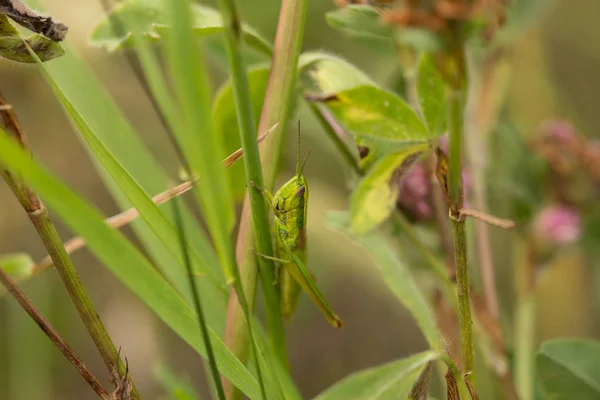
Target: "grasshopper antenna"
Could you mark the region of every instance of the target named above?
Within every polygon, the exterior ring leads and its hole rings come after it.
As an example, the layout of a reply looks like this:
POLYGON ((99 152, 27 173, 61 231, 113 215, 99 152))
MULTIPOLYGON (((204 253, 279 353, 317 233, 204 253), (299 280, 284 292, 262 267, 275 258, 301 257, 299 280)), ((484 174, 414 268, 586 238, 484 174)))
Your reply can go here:
POLYGON ((310 155, 310 150, 309 150, 306 155, 301 164, 300 165, 299 169, 297 171, 296 176, 298 176, 299 177, 302 173, 305 165, 310 155))
POLYGON ((296 176, 300 176, 301 173, 303 168, 303 162, 301 165, 300 158, 300 154, 301 134, 300 120, 298 117, 297 126, 297 149, 296 170, 296 176))
POLYGON ((301 140, 300 119, 298 119, 297 138, 297 156, 296 171, 296 175, 297 177, 301 176, 302 172, 310 154, 310 151, 308 152, 302 162, 300 162, 300 144, 301 140))

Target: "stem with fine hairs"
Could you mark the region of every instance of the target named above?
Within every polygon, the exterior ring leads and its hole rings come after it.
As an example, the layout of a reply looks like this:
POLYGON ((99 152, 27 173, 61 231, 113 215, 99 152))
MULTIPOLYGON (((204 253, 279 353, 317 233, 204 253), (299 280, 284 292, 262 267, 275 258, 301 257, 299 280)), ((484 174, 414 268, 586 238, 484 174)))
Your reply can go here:
MULTIPOLYGON (((86 328, 110 373, 116 368, 121 378, 125 379, 127 375, 127 369, 120 357, 116 348, 85 289, 54 225, 50 218, 48 211, 35 192, 22 181, 6 170, 1 170, 0 172, 30 219, 50 256, 61 279, 86 328)), ((0 114, 2 125, 8 135, 12 136, 29 153, 28 145, 16 115, 0 93, 0 114)), ((139 399, 139 395, 132 381, 133 389, 131 394, 134 399, 139 399)))

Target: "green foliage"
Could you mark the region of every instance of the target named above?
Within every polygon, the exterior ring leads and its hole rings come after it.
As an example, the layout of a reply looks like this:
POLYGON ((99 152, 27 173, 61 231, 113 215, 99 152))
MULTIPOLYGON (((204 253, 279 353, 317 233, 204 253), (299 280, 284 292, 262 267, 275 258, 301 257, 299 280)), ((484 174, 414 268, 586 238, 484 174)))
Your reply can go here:
POLYGON ((391 93, 370 85, 365 85, 337 93, 325 99, 324 103, 344 128, 355 136, 356 145, 367 147, 369 151, 368 155, 360 161, 363 169, 368 169, 374 162, 384 155, 401 149, 408 145, 425 143, 429 136, 426 126, 412 109, 399 97, 391 93))
MULTIPOLYGON (((213 105, 213 116, 217 133, 222 139, 224 147, 224 155, 230 154, 241 147, 239 131, 239 126, 232 84, 230 80, 221 87, 216 96, 213 105)), ((269 66, 257 66, 252 68, 248 72, 248 80, 250 88, 250 94, 252 102, 253 114, 258 117, 262 108, 269 75, 269 66)), ((242 200, 246 192, 245 181, 245 174, 242 162, 240 162, 228 168, 226 172, 231 191, 235 200, 242 200)), ((255 118, 256 126, 258 129, 259 118, 255 118)))
POLYGON ((35 34, 23 39, 17 30, 9 21, 5 15, 0 15, 0 56, 13 61, 24 63, 36 63, 30 54, 27 47, 22 41, 25 40, 30 48, 35 52, 42 61, 48 61, 64 55, 64 51, 61 45, 41 35, 35 34))
POLYGON ((407 399, 415 383, 426 368, 439 357, 438 353, 431 351, 426 351, 401 360, 365 370, 355 373, 337 383, 314 399, 317 400, 334 400, 342 399, 365 400, 388 400, 407 399))
POLYGON ((417 86, 419 107, 430 134, 435 137, 440 136, 445 130, 448 111, 445 82, 443 78, 436 68, 434 55, 430 54, 423 54, 419 63, 418 78, 417 86))
POLYGON ((169 399, 174 400, 200 400, 201 396, 198 396, 188 380, 178 376, 166 366, 162 365, 158 365, 154 367, 154 374, 166 392, 170 394, 169 399))
POLYGON ((352 220, 351 225, 352 232, 357 235, 361 235, 370 231, 387 219, 396 208, 396 202, 400 193, 399 184, 403 176, 413 163, 430 147, 426 144, 408 146, 398 152, 389 154, 378 160, 361 181, 351 196, 350 207, 352 220))
POLYGON ((394 37, 394 27, 382 21, 380 12, 373 7, 360 5, 352 5, 347 7, 339 8, 326 14, 326 19, 329 25, 346 33, 352 36, 372 38, 380 40, 393 41, 394 37))
MULTIPOLYGON (((23 253, 12 253, 8 254, 4 254, 0 255, 0 266, 8 275, 12 279, 16 282, 20 282, 29 278, 30 278, 34 270, 35 264, 30 255, 23 253)), ((4 286, 0 286, 0 297, 6 292, 4 286)))
POLYGON ((341 58, 324 52, 310 52, 301 55, 298 63, 299 77, 299 84, 301 88, 306 94, 313 95, 328 95, 351 89, 363 85, 375 85, 375 83, 365 74, 353 65, 341 58))
POLYGON ((349 5, 326 14, 327 22, 333 27, 339 29, 352 36, 368 38, 389 41, 401 46, 409 46, 422 51, 436 51, 444 47, 444 42, 443 38, 424 29, 405 27, 401 29, 382 21, 380 11, 370 6, 358 5, 349 5))
MULTIPOLYGON (((57 215, 77 234, 83 237, 94 255, 121 281, 149 307, 161 319, 197 351, 206 358, 206 353, 198 332, 197 318, 191 306, 183 300, 173 287, 135 247, 123 234, 108 227, 99 212, 78 195, 36 163, 3 132, 0 132, 0 163, 11 172, 22 177, 35 189, 57 215)), ((218 335, 211 329, 211 340, 214 346, 220 371, 247 395, 251 398, 259 398, 258 383, 252 375, 229 350, 218 335)))
POLYGON ((544 342, 541 346, 536 356, 536 367, 538 379, 542 386, 546 398, 555 400, 572 399, 590 400, 600 398, 600 342, 583 339, 558 339, 544 342))
POLYGON ((353 235, 350 229, 350 216, 344 212, 330 212, 328 217, 327 224, 330 229, 343 233, 357 243, 365 247, 370 253, 386 284, 393 293, 412 314, 428 342, 431 349, 441 351, 443 347, 443 341, 437 330, 434 315, 427 301, 414 280, 405 264, 400 260, 395 252, 380 233, 374 232, 359 236, 353 235))
MULTIPOLYGON (((114 7, 109 16, 101 20, 96 26, 90 36, 90 44, 106 48, 110 51, 131 47, 133 43, 132 36, 143 38, 152 41, 158 41, 163 39, 170 26, 167 16, 161 6, 161 0, 126 0, 114 7), (113 22, 128 21, 127 29, 121 34, 117 34, 110 23, 112 18, 113 22)), ((192 8, 192 27, 194 34, 201 36, 222 33, 225 28, 220 13, 212 8, 193 3, 192 8)), ((243 38, 248 45, 269 57, 272 52, 271 45, 253 29, 245 24, 242 24, 243 38)))
POLYGON ((174 82, 176 101, 180 106, 183 123, 182 130, 174 132, 177 140, 192 171, 202 183, 202 190, 195 190, 205 217, 226 277, 229 282, 233 279, 233 253, 230 236, 234 223, 233 204, 220 156, 224 154, 221 141, 216 137, 211 113, 209 85, 207 74, 190 32, 192 28, 192 20, 189 14, 189 2, 181 0, 165 6, 164 10, 169 16, 173 30, 166 43, 170 72, 174 82))

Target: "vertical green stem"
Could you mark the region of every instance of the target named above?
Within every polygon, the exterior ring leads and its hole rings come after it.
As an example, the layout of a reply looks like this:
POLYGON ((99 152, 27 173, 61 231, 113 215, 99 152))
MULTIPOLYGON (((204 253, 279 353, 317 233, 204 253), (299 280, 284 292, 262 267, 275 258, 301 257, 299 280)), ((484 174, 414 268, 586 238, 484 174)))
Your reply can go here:
MULTIPOLYGON (((290 112, 297 72, 297 65, 302 43, 307 7, 307 0, 282 0, 269 79, 259 125, 258 132, 265 132, 276 124, 279 124, 265 141, 260 150, 262 167, 264 172, 264 187, 269 189, 273 187, 277 171, 276 165, 285 125, 290 112)), ((253 305, 258 273, 255 262, 255 257, 251 251, 253 238, 250 221, 251 215, 250 200, 247 194, 243 207, 236 249, 242 282, 251 307, 253 305)), ((248 351, 248 340, 240 309, 234 294, 229 302, 225 338, 225 342, 235 355, 243 362, 247 361, 248 351)), ((288 364, 283 328, 283 323, 269 326, 271 344, 284 365, 288 364)), ((235 399, 241 398, 241 393, 229 385, 226 389, 228 398, 235 399)))
POLYGON ((454 52, 450 57, 451 68, 455 70, 455 75, 449 79, 452 83, 448 86, 449 98, 449 166, 448 189, 451 202, 450 211, 454 247, 459 308, 459 320, 461 337, 462 361, 463 372, 470 374, 467 379, 473 380, 474 357, 473 336, 470 296, 470 284, 468 271, 467 242, 465 227, 465 221, 460 219, 459 214, 463 204, 462 166, 463 128, 463 102, 464 88, 463 80, 465 76, 463 55, 461 49, 454 52))
POLYGON ((521 400, 533 400, 535 396, 533 383, 535 374, 534 365, 535 339, 535 315, 534 266, 531 254, 530 243, 518 239, 515 253, 514 272, 517 301, 514 320, 514 345, 515 349, 514 358, 515 371, 514 372, 516 389, 521 400))
MULTIPOLYGON (((221 0, 220 4, 227 31, 225 35, 226 41, 226 47, 234 92, 242 146, 244 154, 243 158, 246 174, 246 183, 249 188, 249 195, 256 246, 259 253, 272 256, 273 250, 268 214, 268 208, 260 192, 251 188, 252 183, 263 189, 264 182, 253 112, 246 67, 241 54, 242 40, 241 23, 233 0, 221 0)), ((273 346, 276 350, 281 362, 287 365, 287 356, 285 344, 285 335, 276 287, 271 284, 274 280, 274 261, 260 257, 259 262, 267 319, 267 324, 273 346)))

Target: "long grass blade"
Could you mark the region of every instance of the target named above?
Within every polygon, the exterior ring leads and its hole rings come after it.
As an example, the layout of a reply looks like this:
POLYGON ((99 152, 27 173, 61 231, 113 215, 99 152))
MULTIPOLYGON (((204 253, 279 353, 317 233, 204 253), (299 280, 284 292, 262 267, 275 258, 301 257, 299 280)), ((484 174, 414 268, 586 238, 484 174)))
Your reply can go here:
MULTIPOLYGON (((201 339, 197 335, 197 319, 193 309, 162 276, 132 243, 128 241, 122 233, 112 229, 105 224, 101 214, 67 186, 28 157, 4 132, 0 129, 0 163, 14 174, 20 176, 37 190, 48 206, 65 222, 68 227, 85 239, 91 251, 102 263, 172 329, 193 348, 206 358, 207 354, 201 339)), ((216 333, 210 328, 210 334, 220 372, 230 380, 251 399, 258 399, 260 395, 260 388, 255 378, 231 352, 216 333)))
POLYGON ((189 279, 191 289, 193 296, 193 300, 196 311, 204 345, 207 353, 208 361, 216 390, 220 400, 225 400, 225 396, 214 354, 209 334, 207 325, 202 306, 199 293, 195 283, 192 266, 188 250, 187 242, 178 199, 174 199, 173 203, 173 210, 175 223, 178 230, 180 242, 182 248, 182 252, 189 279))

